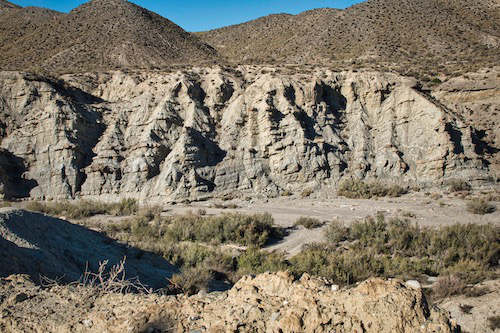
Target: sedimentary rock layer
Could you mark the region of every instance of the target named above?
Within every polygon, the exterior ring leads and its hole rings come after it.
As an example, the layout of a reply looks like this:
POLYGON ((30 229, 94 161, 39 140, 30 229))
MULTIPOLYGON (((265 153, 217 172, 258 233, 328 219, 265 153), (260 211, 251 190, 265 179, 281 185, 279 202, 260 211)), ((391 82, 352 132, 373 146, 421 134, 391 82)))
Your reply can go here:
POLYGON ((3 192, 6 197, 28 196, 39 199, 94 198, 113 200, 123 196, 159 201, 194 199, 217 195, 255 193, 271 196, 286 190, 293 191, 334 186, 343 178, 377 179, 408 184, 429 185, 457 177, 479 182, 491 176, 488 162, 477 145, 483 143, 473 127, 466 126, 454 110, 444 106, 420 88, 415 80, 394 74, 374 72, 333 72, 325 68, 299 74, 285 74, 273 68, 246 66, 235 69, 201 68, 170 73, 134 73, 116 72, 67 75, 54 79, 17 72, 0 72, 0 170, 16 170, 2 173, 3 192))

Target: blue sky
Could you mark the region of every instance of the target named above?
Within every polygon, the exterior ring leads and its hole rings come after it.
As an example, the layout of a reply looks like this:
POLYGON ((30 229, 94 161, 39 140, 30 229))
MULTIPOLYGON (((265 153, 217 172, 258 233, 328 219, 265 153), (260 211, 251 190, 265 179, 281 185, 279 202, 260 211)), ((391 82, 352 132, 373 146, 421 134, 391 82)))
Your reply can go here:
MULTIPOLYGON (((326 7, 337 8, 344 8, 356 3, 362 2, 359 0, 264 0, 238 0, 234 1, 224 0, 131 0, 136 4, 158 13, 176 23, 188 31, 200 31, 243 22, 274 13, 286 13, 295 14, 309 9, 326 7)), ((15 3, 21 6, 36 6, 49 8, 60 11, 67 12, 85 2, 85 0, 10 0, 10 2, 15 3)))

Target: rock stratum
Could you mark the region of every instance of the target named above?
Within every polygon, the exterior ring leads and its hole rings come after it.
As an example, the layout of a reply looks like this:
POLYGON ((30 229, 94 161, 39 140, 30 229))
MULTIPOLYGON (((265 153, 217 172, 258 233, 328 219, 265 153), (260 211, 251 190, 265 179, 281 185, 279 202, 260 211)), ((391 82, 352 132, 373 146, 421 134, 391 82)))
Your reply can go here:
POLYGON ((413 289, 398 280, 386 281, 379 279, 371 279, 354 288, 335 291, 324 281, 305 275, 297 282, 287 273, 266 273, 255 277, 244 277, 228 292, 191 296, 170 296, 99 293, 84 287, 71 288, 60 286, 43 289, 34 285, 23 276, 16 275, 0 280, 0 307, 2 311, 0 318, 0 329, 4 332, 150 332, 160 331, 197 332, 441 332, 458 332, 457 326, 449 320, 446 313, 437 308, 429 308, 420 289, 413 289))
MULTIPOLYGON (((275 68, 248 66, 225 69, 217 66, 168 73, 152 72, 113 72, 64 75, 57 79, 20 72, 0 72, 0 186, 5 198, 61 199, 82 198, 113 200, 125 197, 162 202, 182 199, 197 200, 214 196, 256 194, 275 196, 286 190, 296 192, 308 188, 316 190, 333 187, 346 178, 372 179, 419 186, 438 184, 450 178, 464 178, 476 183, 497 177, 497 164, 491 162, 496 142, 483 141, 485 133, 476 130, 454 105, 451 93, 444 92, 446 104, 435 97, 432 92, 422 89, 416 80, 394 74, 377 72, 333 72, 325 68, 317 68, 309 72, 287 74, 275 68)), ((489 90, 498 91, 494 84, 489 90)))

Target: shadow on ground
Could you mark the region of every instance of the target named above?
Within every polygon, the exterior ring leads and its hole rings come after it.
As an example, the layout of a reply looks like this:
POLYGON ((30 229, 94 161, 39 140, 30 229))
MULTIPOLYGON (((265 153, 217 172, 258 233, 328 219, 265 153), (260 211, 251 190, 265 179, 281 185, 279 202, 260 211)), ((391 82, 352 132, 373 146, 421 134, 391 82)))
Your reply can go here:
POLYGON ((41 214, 10 208, 0 209, 0 250, 2 254, 0 258, 0 277, 5 277, 12 274, 29 274, 34 281, 39 283, 42 276, 64 283, 70 283, 79 280, 86 269, 93 272, 98 270, 100 262, 108 260, 108 268, 118 263, 126 256, 125 273, 127 279, 137 278, 146 287, 156 289, 165 288, 168 284, 168 279, 179 270, 158 255, 118 243, 102 234, 63 220, 41 214))

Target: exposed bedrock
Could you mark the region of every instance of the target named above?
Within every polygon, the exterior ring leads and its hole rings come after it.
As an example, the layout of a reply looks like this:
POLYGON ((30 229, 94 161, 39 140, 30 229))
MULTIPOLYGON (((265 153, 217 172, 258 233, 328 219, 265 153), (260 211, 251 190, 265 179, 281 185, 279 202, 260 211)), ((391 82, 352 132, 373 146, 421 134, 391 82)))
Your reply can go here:
POLYGON ((0 72, 0 124, 1 146, 0 158, 1 184, 16 182, 25 187, 24 191, 3 185, 4 195, 14 197, 30 196, 39 199, 88 198, 115 200, 120 197, 131 197, 151 201, 194 199, 218 195, 251 193, 273 196, 284 190, 298 191, 308 187, 318 189, 325 186, 334 186, 343 178, 351 177, 423 185, 439 183, 449 178, 463 178, 473 181, 483 181, 493 176, 487 159, 475 145, 484 145, 474 128, 465 125, 455 112, 420 90, 414 80, 393 74, 374 72, 334 72, 324 69, 305 74, 287 75, 252 67, 241 67, 236 70, 226 70, 216 67, 169 73, 129 73, 119 72, 64 75, 57 80, 16 72, 0 72), (4 152, 20 165, 18 175, 5 171, 4 152))

